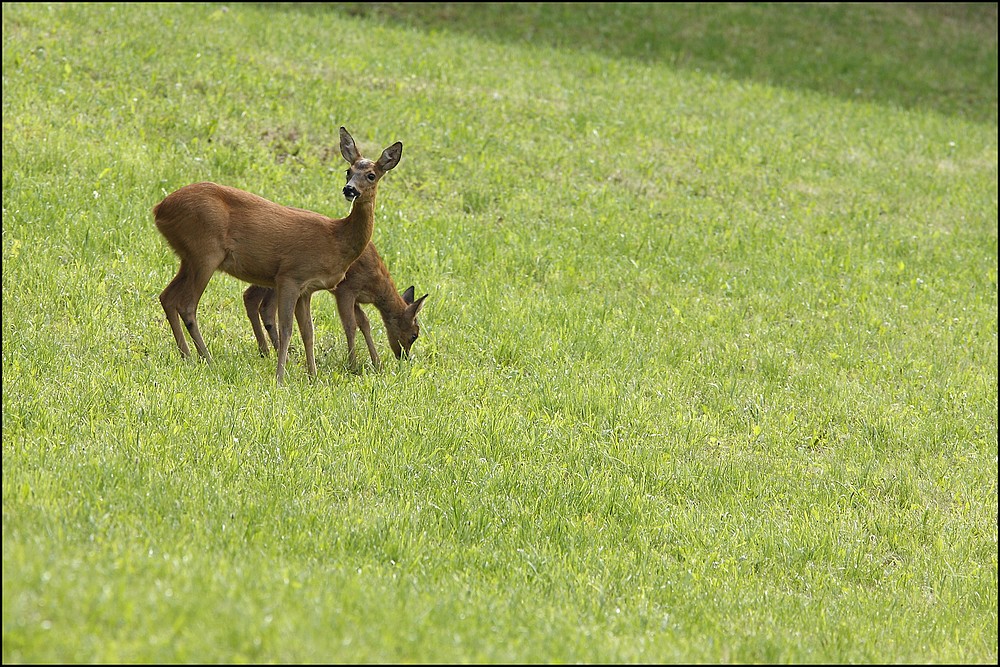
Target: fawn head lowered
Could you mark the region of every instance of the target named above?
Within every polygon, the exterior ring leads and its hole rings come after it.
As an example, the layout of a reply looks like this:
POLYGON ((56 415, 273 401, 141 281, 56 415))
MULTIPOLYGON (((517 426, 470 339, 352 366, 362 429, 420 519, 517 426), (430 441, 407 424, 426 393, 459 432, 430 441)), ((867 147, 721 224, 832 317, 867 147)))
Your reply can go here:
POLYGON ((385 173, 397 165, 401 157, 402 149, 402 142, 397 142, 384 150, 376 162, 363 157, 358 150, 353 139, 346 129, 340 127, 341 151, 343 157, 350 165, 346 173, 347 183, 343 189, 343 193, 346 199, 351 202, 358 200, 364 201, 373 197, 375 193, 377 183, 385 173))
POLYGON ((397 359, 408 358, 411 347, 418 340, 420 328, 417 319, 417 315, 422 307, 427 294, 414 301, 414 287, 410 286, 402 293, 402 297, 406 304, 404 311, 390 314, 383 312, 383 319, 389 339, 390 346, 397 359))

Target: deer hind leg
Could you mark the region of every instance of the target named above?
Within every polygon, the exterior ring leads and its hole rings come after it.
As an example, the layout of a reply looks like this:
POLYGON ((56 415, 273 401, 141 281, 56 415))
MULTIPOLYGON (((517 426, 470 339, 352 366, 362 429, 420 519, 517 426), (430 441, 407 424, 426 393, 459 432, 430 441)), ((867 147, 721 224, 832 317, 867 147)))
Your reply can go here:
POLYGON ((306 359, 308 372, 311 377, 315 378, 317 371, 314 354, 314 333, 313 324, 311 316, 311 294, 307 293, 300 296, 295 305, 295 314, 306 355, 306 359))
POLYGON ((182 260, 180 268, 176 277, 161 294, 160 299, 183 357, 190 357, 190 351, 184 339, 180 325, 181 321, 186 327, 200 356, 211 362, 211 357, 198 328, 196 311, 200 298, 213 274, 216 264, 204 263, 195 266, 190 262, 182 260))
POLYGON ((197 308, 201 297, 217 266, 221 263, 221 259, 213 262, 211 257, 206 257, 207 261, 203 261, 198 265, 191 268, 188 280, 186 284, 187 289, 182 293, 182 299, 178 308, 178 312, 190 335, 200 356, 210 362, 211 356, 201 335, 197 320, 197 308))
POLYGON ((190 350, 184 335, 178 308, 178 303, 186 289, 187 282, 189 278, 188 266, 182 261, 177 274, 161 293, 159 298, 178 346, 183 358, 190 358, 190 350))
POLYGON ((269 289, 255 285, 252 285, 243 292, 243 298, 246 314, 251 323, 258 346, 260 357, 267 357, 269 354, 268 342, 261 325, 260 309, 267 293, 269 289))
POLYGON ((356 318, 358 325, 362 332, 369 350, 373 365, 376 369, 380 369, 380 361, 372 338, 369 320, 359 304, 355 303, 354 309, 356 318))

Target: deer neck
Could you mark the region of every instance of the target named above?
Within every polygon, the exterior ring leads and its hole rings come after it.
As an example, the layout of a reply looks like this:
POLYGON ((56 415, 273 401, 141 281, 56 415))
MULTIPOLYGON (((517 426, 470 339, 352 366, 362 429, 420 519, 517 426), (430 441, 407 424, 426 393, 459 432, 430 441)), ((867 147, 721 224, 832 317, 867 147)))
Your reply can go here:
POLYGON ((353 240, 357 241, 356 248, 359 255, 372 237, 374 225, 375 192, 369 196, 356 198, 353 202, 350 213, 343 221, 353 240))
POLYGON ((398 292, 394 283, 388 273, 384 271, 378 280, 372 282, 368 286, 371 291, 372 303, 380 312, 384 320, 392 315, 398 315, 404 311, 408 305, 398 292))
POLYGON ((394 324, 404 312, 408 306, 406 302, 395 290, 394 286, 391 286, 391 294, 387 289, 384 294, 380 292, 377 298, 373 300, 373 305, 375 305, 379 312, 387 333, 393 331, 394 324))

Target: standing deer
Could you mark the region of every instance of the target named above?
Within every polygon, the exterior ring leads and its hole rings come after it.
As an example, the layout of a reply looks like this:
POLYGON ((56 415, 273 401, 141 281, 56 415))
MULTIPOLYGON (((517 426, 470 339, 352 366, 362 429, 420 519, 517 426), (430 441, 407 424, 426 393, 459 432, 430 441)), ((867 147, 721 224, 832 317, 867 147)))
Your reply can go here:
POLYGON ((278 318, 277 384, 282 384, 294 314, 303 341, 309 375, 316 376, 310 299, 314 290, 334 288, 371 240, 377 187, 381 178, 401 161, 402 145, 399 141, 384 150, 376 162, 362 157, 347 129, 340 127, 341 154, 350 165, 343 194, 352 205, 348 216, 337 220, 303 209, 283 206, 242 190, 213 183, 195 183, 173 192, 153 209, 156 225, 181 260, 178 272, 159 297, 183 358, 191 355, 181 327, 182 319, 201 357, 212 361, 197 324, 197 305, 215 271, 222 271, 249 283, 273 288, 278 318))
MULTIPOLYGON (((412 285, 400 295, 374 244, 369 242, 362 254, 348 269, 344 279, 332 290, 348 345, 349 363, 353 369, 357 364, 355 346, 356 331, 360 327, 366 341, 372 362, 376 369, 380 367, 380 361, 371 334, 369 321, 359 304, 374 304, 381 314, 391 348, 397 359, 409 354, 410 349, 419 336, 419 325, 416 318, 428 294, 414 301, 414 289, 412 285)), ((269 350, 267 339, 261 326, 261 319, 273 346, 278 349, 278 340, 275 330, 276 294, 273 289, 252 284, 245 290, 243 297, 247 315, 253 328, 261 356, 268 356, 269 350)))

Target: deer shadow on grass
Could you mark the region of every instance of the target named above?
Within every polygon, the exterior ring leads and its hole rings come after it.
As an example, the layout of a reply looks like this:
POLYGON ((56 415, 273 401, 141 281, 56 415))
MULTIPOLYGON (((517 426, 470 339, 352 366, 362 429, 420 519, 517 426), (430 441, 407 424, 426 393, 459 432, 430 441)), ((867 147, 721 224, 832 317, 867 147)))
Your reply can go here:
POLYGON ((611 57, 663 63, 680 68, 794 89, 805 89, 847 99, 861 100, 958 116, 976 122, 997 122, 997 3, 407 3, 261 3, 266 7, 285 12, 334 12, 410 28, 463 33, 498 42, 527 44, 598 53, 611 57))

